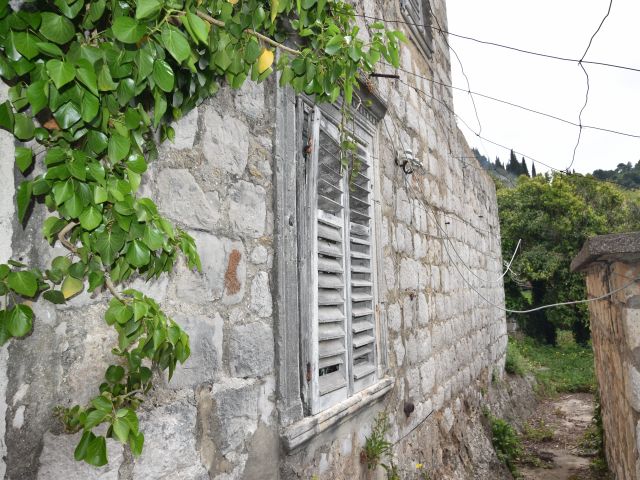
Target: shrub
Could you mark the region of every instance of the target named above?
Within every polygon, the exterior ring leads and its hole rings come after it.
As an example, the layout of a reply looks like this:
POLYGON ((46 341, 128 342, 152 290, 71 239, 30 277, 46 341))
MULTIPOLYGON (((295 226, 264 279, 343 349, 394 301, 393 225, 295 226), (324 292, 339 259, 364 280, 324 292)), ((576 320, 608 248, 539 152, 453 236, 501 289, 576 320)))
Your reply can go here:
POLYGON ((507 347, 505 366, 505 369, 508 373, 516 375, 523 376, 527 373, 529 369, 525 358, 521 354, 513 340, 509 339, 507 347))

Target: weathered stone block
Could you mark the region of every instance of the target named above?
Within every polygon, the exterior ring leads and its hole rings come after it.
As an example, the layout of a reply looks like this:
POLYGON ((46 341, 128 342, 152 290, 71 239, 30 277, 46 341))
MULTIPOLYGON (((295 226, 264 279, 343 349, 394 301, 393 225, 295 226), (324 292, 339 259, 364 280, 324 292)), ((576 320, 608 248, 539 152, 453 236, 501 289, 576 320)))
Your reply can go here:
POLYGON ((185 149, 189 150, 193 148, 198 129, 199 110, 196 107, 175 123, 173 126, 175 133, 175 137, 173 142, 167 141, 162 145, 169 148, 179 150, 185 149))
POLYGON ((176 322, 186 331, 190 338, 191 355, 184 364, 178 366, 169 385, 174 388, 194 387, 200 384, 211 382, 219 377, 222 366, 223 344, 223 332, 224 322, 220 314, 216 313, 212 318, 200 315, 193 315, 181 314, 175 316, 176 322))
POLYGON ((43 446, 39 461, 38 480, 118 480, 118 471, 123 460, 123 448, 120 443, 112 439, 107 439, 107 452, 109 463, 102 467, 97 468, 83 462, 77 462, 74 458, 74 451, 81 437, 81 433, 70 435, 54 435, 50 433, 46 433, 43 438, 43 446))
POLYGON ((408 259, 404 258, 406 259, 402 259, 400 266, 400 287, 403 289, 417 289, 419 282, 419 266, 418 262, 412 259, 408 259))
POLYGON ((200 232, 192 232, 201 258, 204 275, 206 279, 213 299, 223 299, 224 304, 236 304, 244 297, 246 278, 246 256, 244 246, 241 242, 200 232))
POLYGON ((144 452, 134 463, 132 479, 139 480, 173 478, 180 478, 198 480, 209 480, 209 474, 202 464, 196 443, 197 433, 197 412, 192 397, 182 397, 174 402, 143 413, 140 417, 140 426, 145 436, 144 452))
POLYGON ((216 218, 212 209, 204 193, 192 175, 185 169, 165 169, 159 172, 156 182, 157 190, 161 193, 157 200, 160 212, 173 220, 192 228, 207 230, 213 228, 216 218))
POLYGON ((259 317, 263 318, 272 316, 272 300, 269 282, 269 275, 265 272, 258 272, 253 281, 251 287, 251 297, 250 310, 256 314, 259 317))
POLYGON ((233 174, 239 175, 243 173, 247 164, 249 144, 249 132, 247 124, 227 114, 224 118, 216 111, 214 106, 209 105, 204 108, 204 116, 205 132, 202 138, 202 147, 205 157, 211 166, 233 174))
POLYGON ((264 188, 258 185, 243 181, 239 181, 230 189, 229 196, 229 218, 233 227, 237 232, 248 236, 252 238, 257 238, 265 234, 266 209, 266 193, 264 188))
POLYGON ((244 440, 255 432, 259 416, 258 406, 260 391, 260 385, 257 381, 236 379, 228 379, 214 385, 210 393, 212 404, 211 410, 205 413, 211 429, 212 440, 216 445, 221 454, 224 455, 243 444, 244 440))
POLYGON ((245 378, 252 377, 261 377, 271 373, 274 367, 274 351, 273 332, 272 328, 261 322, 257 322, 246 325, 233 325, 230 338, 230 360, 229 362, 232 375, 245 378))

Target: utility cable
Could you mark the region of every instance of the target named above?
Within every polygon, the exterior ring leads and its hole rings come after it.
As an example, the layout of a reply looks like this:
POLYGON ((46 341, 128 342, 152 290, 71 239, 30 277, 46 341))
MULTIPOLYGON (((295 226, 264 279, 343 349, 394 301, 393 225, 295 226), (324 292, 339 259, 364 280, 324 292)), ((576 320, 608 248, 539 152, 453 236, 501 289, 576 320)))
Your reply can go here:
POLYGON ((579 113, 578 119, 579 129, 577 141, 573 151, 572 161, 565 171, 569 172, 575 161, 576 154, 581 140, 583 126, 582 123, 582 115, 587 106, 589 100, 590 86, 590 79, 587 71, 583 64, 584 59, 588 52, 596 35, 598 34, 611 11, 613 0, 610 0, 609 6, 607 11, 596 30, 591 37, 587 46, 578 64, 585 75, 586 83, 586 90, 584 103, 579 113))
MULTIPOLYGON (((568 125, 610 133, 628 137, 640 139, 640 134, 633 134, 603 127, 580 124, 564 118, 528 107, 506 100, 478 92, 459 87, 442 82, 399 67, 396 68, 389 64, 383 62, 383 65, 393 68, 404 73, 433 83, 439 85, 476 96, 500 103, 532 113, 559 121, 568 125)), ((481 134, 481 130, 477 133, 481 134)))
MULTIPOLYGON (((356 16, 375 21, 379 21, 385 23, 402 24, 424 28, 429 28, 435 30, 440 30, 441 33, 454 37, 484 45, 496 47, 534 56, 561 61, 575 63, 579 63, 581 59, 577 59, 532 51, 495 42, 487 41, 464 35, 458 34, 429 25, 395 19, 387 19, 383 17, 364 15, 356 15, 356 16)), ((582 64, 589 65, 593 65, 619 69, 636 72, 640 72, 640 68, 633 67, 603 62, 582 60, 582 64)))

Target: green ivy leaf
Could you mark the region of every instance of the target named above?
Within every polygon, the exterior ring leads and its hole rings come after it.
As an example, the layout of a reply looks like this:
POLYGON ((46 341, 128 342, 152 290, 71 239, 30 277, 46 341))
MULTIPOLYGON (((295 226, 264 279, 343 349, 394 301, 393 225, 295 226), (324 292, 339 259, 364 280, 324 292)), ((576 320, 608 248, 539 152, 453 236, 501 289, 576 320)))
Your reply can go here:
POLYGON ((34 297, 37 291, 37 278, 34 273, 27 271, 15 271, 9 273, 7 280, 8 285, 12 290, 21 295, 27 297, 34 297))
POLYGON ((1 104, 0 105, 0 127, 12 133, 14 129, 14 115, 13 110, 9 101, 8 100, 1 104))
POLYGON ((124 367, 112 365, 107 368, 105 375, 106 380, 112 383, 118 383, 124 378, 125 372, 124 367))
POLYGON ((11 313, 7 310, 0 310, 0 346, 4 345, 11 337, 11 335, 8 330, 8 320, 11 313))
POLYGON ((145 244, 138 240, 133 240, 130 244, 127 250, 126 255, 126 259, 128 263, 136 267, 140 268, 145 266, 149 263, 150 259, 150 250, 145 244))
POLYGON ((35 81, 29 85, 26 91, 27 100, 28 100, 32 108, 32 114, 37 114, 44 108, 48 105, 48 98, 47 94, 48 90, 48 86, 46 82, 41 80, 42 81, 35 81))
POLYGON ((146 28, 144 24, 141 24, 131 17, 123 16, 116 18, 111 27, 113 33, 116 39, 124 43, 130 44, 134 44, 140 41, 146 32, 146 28))
POLYGON ((47 39, 58 44, 65 44, 73 38, 75 34, 75 28, 71 21, 64 17, 50 12, 44 12, 40 15, 42 19, 40 29, 40 33, 47 39))
POLYGON ((117 322, 119 324, 125 324, 133 315, 132 309, 125 305, 121 302, 116 299, 112 299, 110 306, 105 314, 105 320, 107 324, 111 325, 117 322))
POLYGON ((64 54, 60 48, 56 45, 52 43, 46 42, 37 42, 36 44, 41 53, 45 54, 45 55, 53 57, 62 58, 64 54))
POLYGON ((18 218, 20 222, 23 222, 25 218, 28 209, 31 204, 32 198, 32 189, 33 183, 30 181, 23 181, 18 188, 16 196, 16 200, 18 213, 18 218))
POLYGON ((73 2, 67 2, 67 0, 54 0, 55 4, 65 16, 71 19, 75 18, 83 7, 84 5, 84 0, 76 0, 73 2))
POLYGON ((207 46, 209 40, 210 24, 204 21, 196 15, 189 11, 188 10, 186 17, 194 37, 194 41, 198 42, 198 41, 207 46))
POLYGON ((87 452, 88 447, 90 443, 95 437, 93 433, 89 431, 85 431, 82 436, 74 452, 74 457, 76 461, 81 461, 85 459, 87 452))
POLYGON ((132 454, 136 457, 140 456, 142 452, 144 443, 144 436, 141 432, 136 435, 129 435, 129 441, 132 454))
POLYGON ((35 130, 35 126, 32 120, 26 115, 22 113, 18 113, 14 115, 14 127, 13 132, 16 137, 20 140, 25 141, 31 140, 34 136, 35 130))
POLYGON ((116 418, 112 424, 114 436, 123 443, 127 442, 130 430, 129 425, 125 420, 120 418, 116 418))
POLYGON ((84 122, 91 122, 95 118, 98 113, 100 107, 100 103, 99 98, 87 92, 83 97, 81 107, 81 117, 84 122))
POLYGON ((29 60, 31 60, 39 54, 39 50, 36 43, 38 39, 37 37, 27 32, 18 32, 14 34, 14 45, 17 50, 25 57, 29 60))
POLYGON ((49 75, 53 81, 58 90, 68 83, 74 80, 76 72, 72 64, 56 59, 51 59, 46 64, 46 68, 49 75))
POLYGON ((165 25, 162 31, 161 37, 164 46, 175 59, 180 63, 181 63, 189 58, 191 54, 191 49, 187 40, 183 33, 173 26, 169 25, 165 25))
POLYGON ((54 113, 54 117, 61 128, 65 130, 70 128, 73 125, 80 121, 81 117, 81 113, 75 103, 69 101, 64 104, 54 113))
POLYGON ((163 3, 157 0, 138 0, 136 10, 135 19, 140 20, 145 19, 153 17, 159 13, 163 5, 163 3))
POLYGON ((77 79, 88 88, 90 92, 94 94, 95 96, 99 96, 97 81, 97 77, 94 69, 84 66, 83 66, 76 69, 76 73, 75 74, 77 79))
POLYGON ((153 70, 153 78, 158 87, 165 92, 170 92, 174 89, 175 78, 174 73, 171 67, 168 63, 163 60, 158 60, 154 63, 153 70))
POLYGON ((85 429, 90 429, 98 425, 105 420, 108 415, 108 413, 101 410, 93 410, 87 414, 87 417, 84 425, 85 429))
POLYGON ((110 160, 114 164, 122 160, 128 156, 131 146, 129 138, 123 136, 115 133, 109 138, 108 147, 108 155, 110 160))
POLYGON ((54 304, 64 304, 65 302, 65 298, 62 292, 61 291, 53 290, 49 290, 45 292, 44 291, 43 298, 50 302, 54 304))
POLYGON ((15 306, 12 310, 7 325, 7 331, 14 337, 22 337, 29 333, 32 329, 33 313, 32 309, 29 306, 22 304, 15 306))
POLYGON ((111 265, 120 251, 123 247, 126 239, 125 233, 118 227, 114 227, 111 231, 101 233, 96 240, 94 247, 99 254, 102 260, 102 263, 107 266, 111 265))
POLYGON ((16 164, 22 173, 26 172, 31 166, 33 162, 33 157, 31 148, 21 147, 16 147, 15 156, 16 164))
POLYGON ((90 206, 85 209, 79 218, 81 226, 86 230, 90 231, 95 229, 101 224, 102 220, 102 214, 95 206, 90 206))
POLYGON ((113 409, 113 402, 105 397, 101 395, 91 399, 91 403, 95 408, 99 410, 107 413, 111 413, 113 409))

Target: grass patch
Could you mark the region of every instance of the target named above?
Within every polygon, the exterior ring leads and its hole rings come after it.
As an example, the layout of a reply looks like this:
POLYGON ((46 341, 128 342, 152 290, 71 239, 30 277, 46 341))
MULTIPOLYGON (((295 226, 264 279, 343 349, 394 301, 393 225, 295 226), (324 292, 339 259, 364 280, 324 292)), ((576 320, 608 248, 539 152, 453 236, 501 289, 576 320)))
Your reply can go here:
POLYGON ((529 371, 533 373, 537 381, 537 390, 540 395, 547 396, 552 396, 559 393, 585 392, 594 393, 597 385, 595 376, 593 354, 591 347, 584 347, 576 344, 571 333, 567 331, 559 331, 558 336, 558 343, 556 347, 542 344, 530 337, 510 338, 507 353, 507 362, 512 370, 529 371))
POLYGON ((526 439, 536 442, 547 442, 553 440, 554 436, 554 432, 541 418, 537 421, 530 421, 525 423, 523 427, 523 434, 526 439))

